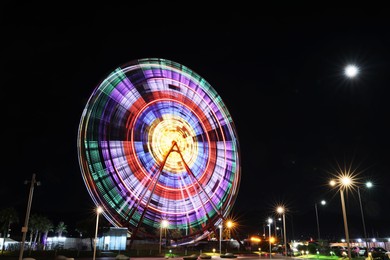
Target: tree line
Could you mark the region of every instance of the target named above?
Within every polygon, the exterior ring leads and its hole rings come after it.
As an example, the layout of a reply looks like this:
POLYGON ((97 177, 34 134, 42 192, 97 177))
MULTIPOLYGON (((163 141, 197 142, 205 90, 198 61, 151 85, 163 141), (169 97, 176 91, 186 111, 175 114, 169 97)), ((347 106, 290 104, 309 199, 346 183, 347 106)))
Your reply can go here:
MULTIPOLYGON (((64 221, 60 221, 57 223, 53 223, 47 216, 37 213, 33 213, 29 218, 28 228, 27 239, 28 246, 30 250, 46 250, 46 241, 50 231, 60 237, 64 234, 68 233, 68 228, 64 221)), ((2 237, 4 242, 1 249, 0 248, 2 254, 5 249, 5 241, 9 236, 9 232, 12 225, 19 224, 20 220, 19 215, 16 209, 12 207, 7 207, 9 208, 0 209, 0 237, 2 237)), ((77 222, 75 231, 79 233, 80 237, 90 237, 92 241, 92 239, 94 232, 95 224, 93 219, 84 219, 77 222)))

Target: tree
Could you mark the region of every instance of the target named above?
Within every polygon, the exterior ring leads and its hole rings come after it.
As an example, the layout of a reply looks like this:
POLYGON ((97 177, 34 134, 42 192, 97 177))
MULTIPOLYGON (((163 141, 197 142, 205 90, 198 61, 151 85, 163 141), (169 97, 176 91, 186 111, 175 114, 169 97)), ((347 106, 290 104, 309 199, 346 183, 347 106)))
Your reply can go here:
POLYGON ((43 250, 47 249, 46 248, 46 241, 48 234, 49 231, 53 231, 54 226, 52 222, 46 217, 42 217, 40 224, 40 231, 43 232, 43 250))
POLYGON ((93 218, 86 218, 82 220, 77 222, 76 225, 76 230, 80 233, 80 237, 89 237, 90 239, 90 245, 92 249, 93 247, 93 241, 95 229, 95 222, 93 218))
POLYGON ((18 214, 14 208, 10 207, 11 208, 7 208, 0 210, 0 218, 1 230, 3 230, 3 236, 4 240, 3 241, 3 245, 1 249, 1 254, 3 254, 3 252, 5 249, 5 241, 8 236, 8 234, 11 224, 19 222, 19 219, 18 214))
POLYGON ((60 238, 62 235, 62 233, 67 233, 67 227, 63 221, 60 221, 57 226, 56 225, 55 231, 58 235, 60 238))

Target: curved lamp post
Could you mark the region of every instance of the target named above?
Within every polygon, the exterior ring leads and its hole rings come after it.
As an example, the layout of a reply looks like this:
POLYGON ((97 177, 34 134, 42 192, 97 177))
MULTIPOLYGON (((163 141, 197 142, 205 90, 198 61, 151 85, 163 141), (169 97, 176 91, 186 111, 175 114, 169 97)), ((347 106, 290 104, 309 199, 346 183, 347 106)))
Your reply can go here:
POLYGON ((283 220, 283 235, 284 247, 284 251, 286 257, 287 255, 287 244, 286 233, 285 216, 285 212, 286 210, 284 206, 280 206, 278 207, 277 208, 277 212, 278 214, 282 214, 283 220))
POLYGON ((93 253, 93 260, 97 259, 96 258, 96 253, 97 241, 98 227, 99 217, 100 215, 103 211, 102 207, 98 206, 96 210, 96 224, 95 233, 93 253))

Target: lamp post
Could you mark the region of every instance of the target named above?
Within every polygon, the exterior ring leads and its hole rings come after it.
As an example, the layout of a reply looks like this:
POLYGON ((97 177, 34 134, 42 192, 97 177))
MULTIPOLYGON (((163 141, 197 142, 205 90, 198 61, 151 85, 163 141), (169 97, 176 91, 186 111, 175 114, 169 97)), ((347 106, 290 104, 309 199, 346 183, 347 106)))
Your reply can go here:
MULTIPOLYGON (((318 212, 317 203, 315 203, 315 207, 316 217, 317 226, 318 240, 320 240, 320 230, 319 219, 318 212)), ((324 201, 323 199, 320 203, 322 204, 320 205, 325 205, 326 203, 325 199, 324 201)))
POLYGON ((230 220, 228 220, 226 224, 226 225, 228 232, 228 236, 229 240, 226 246, 226 253, 227 253, 229 242, 230 244, 231 236, 231 229, 234 225, 234 223, 230 220))
MULTIPOLYGON (((32 202, 34 187, 35 185, 39 186, 41 182, 37 181, 36 180, 36 174, 34 173, 30 182, 30 189, 29 196, 26 213, 24 226, 22 228, 22 240, 20 248, 19 259, 20 260, 22 260, 23 259, 24 247, 26 236, 28 230, 28 226, 30 213, 32 202)), ((29 181, 25 181, 25 184, 29 183, 27 182, 29 181)))
MULTIPOLYGON (((344 190, 350 186, 352 185, 352 180, 350 176, 346 175, 343 175, 339 177, 339 181, 338 186, 340 186, 340 194, 341 202, 343 217, 345 234, 347 246, 348 254, 348 258, 352 260, 351 254, 351 250, 349 240, 349 235, 347 219, 345 203, 344 196, 344 190)), ((337 183, 333 179, 330 183, 331 186, 335 186, 337 183)))
MULTIPOLYGON (((360 192, 360 190, 358 186, 357 189, 359 201, 361 213, 363 228, 365 241, 366 247, 367 253, 368 251, 369 245, 368 243, 366 229, 364 216, 362 204, 360 192)), ((372 186, 372 182, 367 182, 366 185, 367 188, 371 188, 372 186)))
POLYGON ((272 258, 272 253, 271 238, 271 225, 273 221, 272 218, 268 218, 267 223, 268 221, 269 233, 269 250, 270 258, 272 258))
POLYGON ((287 244, 286 233, 285 216, 285 212, 286 210, 284 206, 279 206, 277 209, 277 213, 282 214, 283 222, 283 234, 284 250, 285 256, 287 256, 287 244))
POLYGON ((222 254, 221 250, 222 238, 222 229, 223 225, 221 223, 219 226, 218 224, 219 232, 219 251, 220 255, 222 254))
POLYGON ((159 249, 159 253, 161 254, 162 238, 162 231, 163 227, 165 229, 168 225, 168 221, 166 220, 162 220, 160 224, 160 238, 159 249))
POLYGON ((95 233, 93 253, 93 260, 97 259, 96 258, 96 253, 97 241, 98 227, 99 217, 103 210, 102 207, 98 206, 96 210, 96 224, 95 233))

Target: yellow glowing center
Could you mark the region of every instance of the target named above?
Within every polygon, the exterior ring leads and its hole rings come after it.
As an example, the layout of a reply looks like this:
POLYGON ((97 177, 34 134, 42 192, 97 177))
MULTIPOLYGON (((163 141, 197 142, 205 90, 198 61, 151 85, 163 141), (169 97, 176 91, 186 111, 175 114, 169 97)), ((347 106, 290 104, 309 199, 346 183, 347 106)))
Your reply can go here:
POLYGON ((150 134, 151 132, 151 138, 148 143, 149 149, 157 162, 159 164, 163 163, 166 157, 166 161, 163 170, 177 173, 185 170, 183 160, 190 167, 195 160, 198 150, 194 139, 195 133, 191 126, 178 117, 165 115, 162 120, 160 120, 151 125, 150 134))

